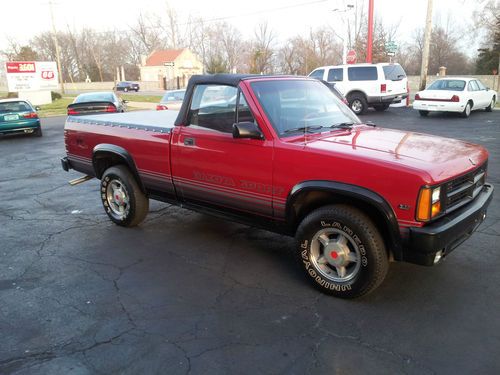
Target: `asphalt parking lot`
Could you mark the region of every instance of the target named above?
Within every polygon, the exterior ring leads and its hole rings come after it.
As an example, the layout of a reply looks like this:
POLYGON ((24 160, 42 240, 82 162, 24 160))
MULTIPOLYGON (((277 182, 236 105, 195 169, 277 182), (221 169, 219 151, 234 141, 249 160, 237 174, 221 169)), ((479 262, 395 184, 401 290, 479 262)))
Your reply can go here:
POLYGON ((320 294, 306 283, 292 258, 293 239, 217 219, 152 201, 150 215, 140 227, 126 230, 111 223, 101 207, 97 179, 71 188, 66 182, 80 175, 75 172, 66 173, 61 169, 59 159, 64 153, 62 117, 43 120, 44 137, 0 137, 0 256, 0 373, 30 374, 152 374, 400 374, 500 374, 500 244, 500 111, 473 113, 468 120, 449 115, 433 115, 421 119, 415 111, 393 107, 384 113, 371 112, 362 118, 384 126, 463 139, 486 146, 490 150, 489 181, 498 187, 487 218, 477 233, 439 265, 429 268, 393 262, 383 285, 372 294, 353 301, 340 300, 320 294))

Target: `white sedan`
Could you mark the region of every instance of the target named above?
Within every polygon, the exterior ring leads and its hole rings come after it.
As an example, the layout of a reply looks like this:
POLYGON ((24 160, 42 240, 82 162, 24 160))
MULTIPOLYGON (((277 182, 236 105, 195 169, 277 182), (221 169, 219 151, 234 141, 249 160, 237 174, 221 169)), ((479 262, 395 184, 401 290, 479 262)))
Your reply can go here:
POLYGON ((494 107, 497 99, 497 92, 486 87, 478 79, 472 78, 451 77, 439 79, 434 82, 424 90, 417 93, 413 103, 413 108, 419 111, 421 116, 426 116, 431 112, 443 111, 444 112, 456 112, 460 113, 462 117, 469 117, 472 110, 484 109, 490 113, 494 107))

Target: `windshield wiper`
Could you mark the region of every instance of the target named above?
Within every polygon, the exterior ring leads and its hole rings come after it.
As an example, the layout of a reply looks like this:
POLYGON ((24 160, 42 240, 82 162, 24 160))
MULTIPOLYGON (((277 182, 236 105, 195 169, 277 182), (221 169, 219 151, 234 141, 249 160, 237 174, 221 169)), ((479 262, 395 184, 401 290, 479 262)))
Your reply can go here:
POLYGON ((312 131, 319 130, 323 128, 323 126, 322 126, 316 125, 318 126, 306 126, 288 129, 283 131, 283 133, 300 132, 307 132, 312 131))
POLYGON ((351 129, 354 124, 354 122, 342 122, 340 123, 334 124, 328 127, 333 128, 350 129, 351 129))

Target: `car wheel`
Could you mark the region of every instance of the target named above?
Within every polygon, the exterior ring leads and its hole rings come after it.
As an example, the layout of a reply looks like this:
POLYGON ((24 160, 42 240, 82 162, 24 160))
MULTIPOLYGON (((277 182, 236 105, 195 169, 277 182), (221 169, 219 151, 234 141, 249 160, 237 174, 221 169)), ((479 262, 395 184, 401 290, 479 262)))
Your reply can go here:
POLYGON ((472 106, 470 100, 466 105, 462 113, 461 112, 461 117, 466 118, 468 118, 470 115, 472 106))
POLYGON ((126 227, 132 227, 141 223, 146 216, 149 210, 149 200, 140 189, 136 180, 128 168, 122 165, 118 165, 108 168, 104 173, 101 180, 101 198, 105 211, 109 217, 115 224, 126 227))
POLYGON ((348 97, 349 108, 350 107, 353 112, 357 115, 363 114, 367 109, 367 102, 365 98, 362 94, 353 94, 348 97))
POLYGON ((493 108, 494 108, 496 103, 496 99, 495 96, 493 96, 490 103, 486 109, 484 109, 488 112, 492 112, 493 108))
POLYGON ((306 216, 299 226, 296 234, 297 248, 295 253, 297 262, 308 280, 322 292, 343 298, 355 298, 370 292, 378 287, 385 278, 388 268, 388 258, 383 239, 378 230, 370 218, 358 209, 345 205, 330 205, 318 209, 306 216))
POLYGON ((35 130, 34 135, 37 137, 42 137, 43 135, 42 129, 43 128, 39 127, 35 130))
POLYGON ((419 112, 420 116, 425 117, 427 117, 429 113, 429 111, 423 110, 419 110, 419 112))
POLYGON ((140 89, 135 89, 136 94, 139 90, 140 89))
POLYGON ((381 112, 382 112, 388 109, 389 108, 389 104, 384 104, 382 105, 375 105, 373 106, 376 111, 381 112))

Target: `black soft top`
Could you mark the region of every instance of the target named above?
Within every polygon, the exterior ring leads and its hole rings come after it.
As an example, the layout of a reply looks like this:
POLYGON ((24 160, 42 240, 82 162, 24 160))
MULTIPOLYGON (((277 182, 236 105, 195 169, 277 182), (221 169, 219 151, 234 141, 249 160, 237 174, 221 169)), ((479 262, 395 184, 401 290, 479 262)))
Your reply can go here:
POLYGON ((282 77, 303 78, 297 76, 275 75, 244 74, 243 74, 214 74, 210 75, 193 75, 190 79, 186 91, 185 97, 174 125, 181 125, 185 122, 189 110, 190 102, 195 86, 199 84, 206 84, 227 85, 237 87, 241 81, 248 79, 255 78, 278 77, 282 77))

